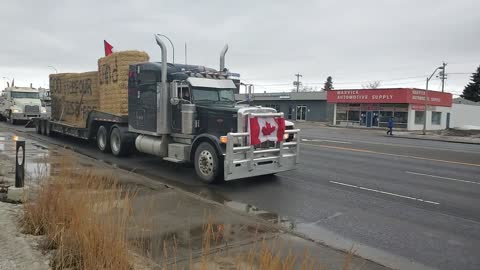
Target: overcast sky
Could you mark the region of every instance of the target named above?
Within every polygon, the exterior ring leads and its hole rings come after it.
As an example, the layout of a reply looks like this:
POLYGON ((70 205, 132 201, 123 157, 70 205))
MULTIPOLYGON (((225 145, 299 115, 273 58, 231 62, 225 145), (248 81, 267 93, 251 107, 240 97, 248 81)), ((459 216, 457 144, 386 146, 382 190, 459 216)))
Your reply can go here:
MULTIPOLYGON (((160 51, 154 40, 153 33, 164 33, 175 43, 175 61, 184 63, 184 43, 188 45, 188 63, 218 68, 220 51, 226 42, 230 45, 225 64, 231 71, 240 73, 243 80, 257 85, 256 91, 290 91, 295 73, 299 72, 304 85, 321 87, 327 76, 332 75, 335 88, 360 88, 369 81, 382 81, 381 87, 425 87, 425 77, 444 61, 448 63, 446 90, 459 95, 480 62, 480 0, 376 0, 268 1, 143 1, 90 1, 45 1, 1 0, 0 31, 0 82, 5 86, 6 78, 15 78, 16 85, 48 86, 48 74, 53 72, 52 65, 60 72, 78 72, 96 70, 98 58, 103 55, 103 39, 109 41, 116 50, 138 49, 146 51, 154 61, 160 60, 160 51)), ((440 90, 439 80, 431 82, 431 89, 440 90)))

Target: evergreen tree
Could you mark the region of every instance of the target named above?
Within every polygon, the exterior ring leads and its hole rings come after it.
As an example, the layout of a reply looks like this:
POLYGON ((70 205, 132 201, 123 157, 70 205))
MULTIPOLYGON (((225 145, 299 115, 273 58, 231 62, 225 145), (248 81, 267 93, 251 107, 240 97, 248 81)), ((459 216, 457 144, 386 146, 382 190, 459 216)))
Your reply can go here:
POLYGON ((473 73, 472 76, 471 82, 464 88, 463 93, 461 97, 471 101, 478 102, 480 102, 480 65, 477 69, 476 73, 473 73))
POLYGON ((326 82, 324 83, 324 87, 321 89, 327 91, 332 90, 334 89, 333 84, 332 77, 330 76, 328 76, 326 82))

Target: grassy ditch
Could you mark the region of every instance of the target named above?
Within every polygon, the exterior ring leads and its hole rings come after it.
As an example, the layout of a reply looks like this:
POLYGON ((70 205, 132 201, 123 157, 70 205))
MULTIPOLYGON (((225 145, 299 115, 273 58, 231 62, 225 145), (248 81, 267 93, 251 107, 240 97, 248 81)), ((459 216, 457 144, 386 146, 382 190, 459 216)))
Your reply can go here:
MULTIPOLYGON (((33 191, 25 204, 21 224, 25 233, 46 236, 42 246, 52 254, 51 265, 53 269, 108 269, 123 270, 152 268, 166 270, 188 269, 192 270, 223 269, 242 269, 281 270, 300 269, 305 270, 326 269, 306 250, 302 256, 296 256, 291 250, 285 249, 279 241, 268 241, 258 235, 258 241, 243 251, 234 253, 219 251, 224 235, 224 224, 217 224, 210 215, 205 214, 205 224, 201 230, 201 254, 194 259, 191 254, 177 254, 177 239, 166 240, 156 243, 140 243, 127 237, 136 222, 133 217, 148 216, 156 209, 145 205, 148 213, 133 213, 133 203, 137 197, 137 190, 120 185, 113 175, 100 174, 92 169, 80 168, 73 160, 62 155, 59 160, 49 162, 51 170, 47 174, 39 175, 35 182, 39 183, 33 191), (163 250, 165 260, 163 264, 143 264, 138 262, 152 261, 147 256, 154 248, 163 250), (189 256, 187 263, 177 264, 176 258, 189 256)), ((351 251, 345 257, 344 263, 336 269, 349 270, 353 255, 351 251)), ((149 232, 154 233, 155 226, 151 226, 149 232)))

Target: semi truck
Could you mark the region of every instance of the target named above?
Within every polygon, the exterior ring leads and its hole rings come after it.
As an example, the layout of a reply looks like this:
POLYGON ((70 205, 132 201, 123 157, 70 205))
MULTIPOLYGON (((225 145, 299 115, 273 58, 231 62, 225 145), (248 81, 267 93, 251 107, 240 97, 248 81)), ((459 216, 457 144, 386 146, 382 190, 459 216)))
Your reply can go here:
POLYGON ((0 118, 8 121, 12 124, 15 124, 20 121, 27 121, 33 118, 38 117, 46 117, 46 108, 42 106, 42 103, 39 95, 39 91, 31 87, 18 87, 14 86, 5 88, 0 97, 0 118))
MULTIPOLYGON (((284 119, 283 113, 279 112, 272 108, 253 106, 248 102, 237 102, 234 97, 238 86, 234 82, 225 66, 225 55, 228 49, 226 44, 220 55, 220 70, 202 66, 167 63, 167 50, 160 37, 154 36, 161 51, 161 62, 143 62, 129 65, 128 78, 128 115, 115 115, 95 110, 88 112, 84 129, 65 124, 57 119, 42 117, 34 118, 31 123, 38 133, 50 136, 58 133, 96 142, 98 149, 103 152, 110 152, 116 156, 127 156, 136 151, 160 157, 167 161, 178 163, 193 163, 197 177, 205 183, 211 183, 271 174, 295 169, 299 160, 299 130, 287 122, 282 139, 266 141, 259 144, 252 144, 249 124, 251 119, 284 119)), ((252 87, 247 86, 250 96, 252 87)), ((52 103, 53 109, 57 104, 52 103)))

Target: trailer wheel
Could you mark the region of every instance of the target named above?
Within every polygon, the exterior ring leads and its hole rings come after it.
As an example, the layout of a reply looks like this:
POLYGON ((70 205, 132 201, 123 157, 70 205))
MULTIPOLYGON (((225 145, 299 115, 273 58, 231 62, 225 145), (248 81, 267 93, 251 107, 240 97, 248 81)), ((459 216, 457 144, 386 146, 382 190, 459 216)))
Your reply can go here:
POLYGON ((107 129, 105 126, 101 125, 98 129, 96 138, 97 144, 98 149, 103 152, 106 153, 110 152, 110 142, 107 129))
POLYGON ((206 142, 202 142, 195 151, 194 164, 196 173, 202 182, 209 184, 214 183, 219 181, 221 176, 221 170, 219 162, 219 158, 215 149, 210 143, 206 142))
POLYGON ((110 143, 112 154, 116 156, 126 156, 132 153, 132 145, 130 141, 128 141, 126 136, 121 132, 119 128, 115 127, 111 130, 110 139, 110 143))

